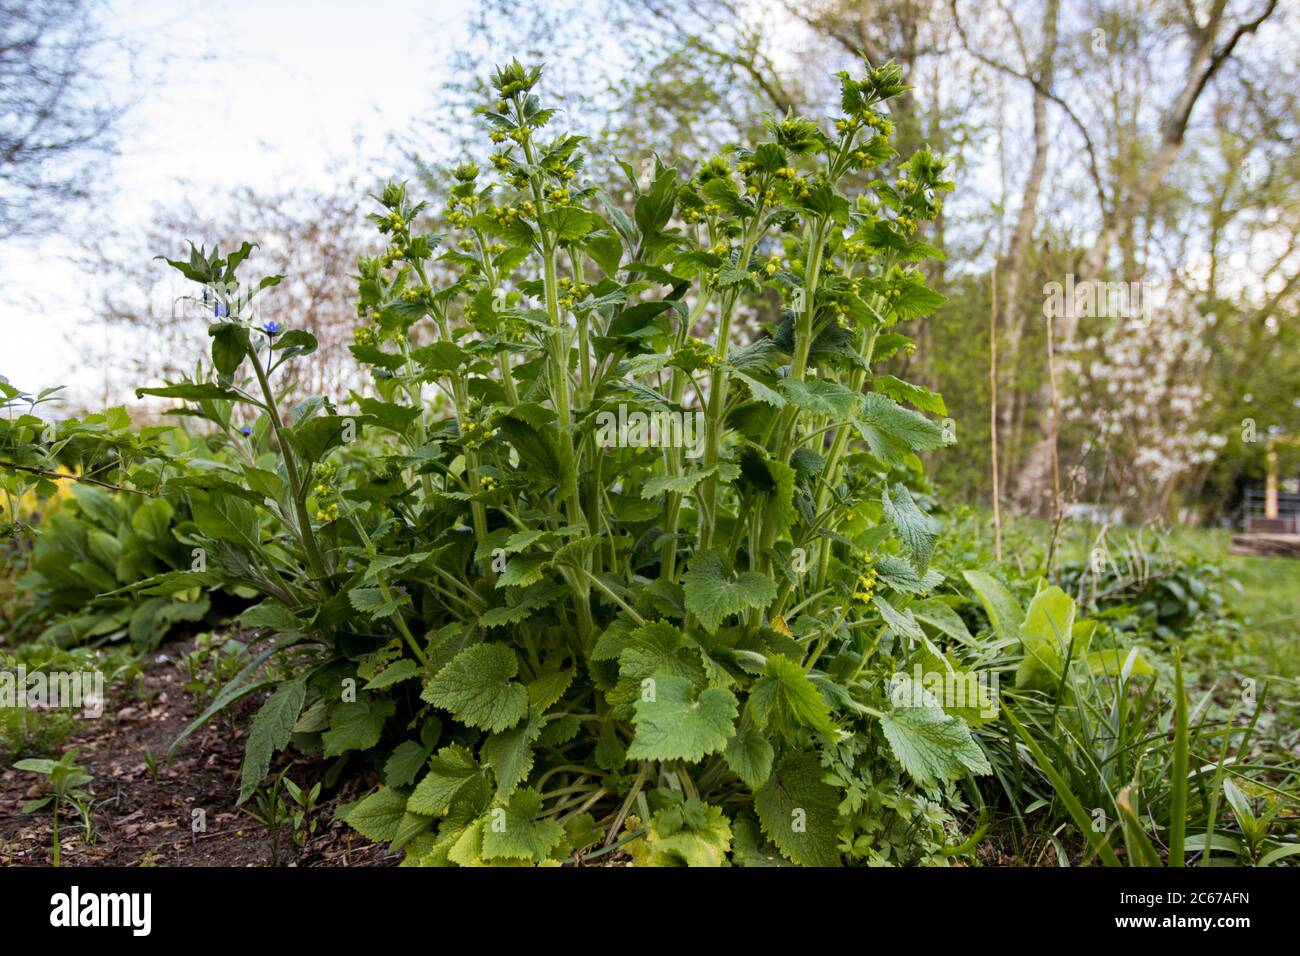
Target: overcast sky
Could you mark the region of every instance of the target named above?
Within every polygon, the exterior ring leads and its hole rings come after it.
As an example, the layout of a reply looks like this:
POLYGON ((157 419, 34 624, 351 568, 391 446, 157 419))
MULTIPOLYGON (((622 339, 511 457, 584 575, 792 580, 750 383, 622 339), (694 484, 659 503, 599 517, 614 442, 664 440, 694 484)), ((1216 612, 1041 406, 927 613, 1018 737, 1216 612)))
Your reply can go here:
MULTIPOLYGON (((388 140, 410 117, 427 112, 442 64, 466 32, 471 0, 441 0, 423 5, 394 0, 111 0, 112 30, 138 52, 132 77, 115 61, 109 65, 119 97, 134 99, 114 169, 114 198, 88 221, 85 241, 93 241, 97 222, 128 230, 148 222, 156 205, 175 201, 181 195, 218 198, 235 186, 271 187, 287 178, 325 187, 330 160, 358 155, 384 173, 399 167, 400 158, 388 140)), ((0 251, 0 373, 30 392, 51 384, 84 385, 102 380, 98 370, 77 368, 82 360, 71 339, 93 323, 93 277, 61 262, 70 240, 55 236, 34 244, 7 243, 0 251)))

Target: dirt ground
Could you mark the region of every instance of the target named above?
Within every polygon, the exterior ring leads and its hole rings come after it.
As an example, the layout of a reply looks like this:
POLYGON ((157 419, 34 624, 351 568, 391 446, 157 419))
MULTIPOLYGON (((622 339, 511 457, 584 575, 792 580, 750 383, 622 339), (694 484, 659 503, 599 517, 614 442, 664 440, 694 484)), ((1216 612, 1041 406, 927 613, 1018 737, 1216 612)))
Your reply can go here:
MULTIPOLYGON (((137 684, 109 688, 102 718, 88 721, 62 747, 78 747, 77 761, 93 775, 89 839, 80 815, 68 808, 60 819, 61 864, 69 866, 270 866, 273 850, 267 827, 236 808, 245 732, 262 698, 259 694, 238 702, 230 715, 219 715, 185 741, 168 766, 165 755, 174 740, 207 703, 182 686, 189 678, 180 658, 193 643, 172 641, 156 654, 137 684), (204 826, 194 833, 195 810, 201 810, 204 826)), ((280 835, 279 864, 289 866, 395 866, 400 857, 368 841, 342 823, 331 823, 335 808, 364 794, 364 782, 351 781, 338 791, 323 793, 317 813, 318 829, 302 849, 295 845, 288 824, 280 835)), ((34 775, 8 768, 0 772, 0 866, 51 865, 53 822, 49 807, 32 815, 20 812, 24 801, 46 794, 34 775)), ((288 771, 299 784, 308 780, 305 764, 303 772, 288 771)), ((287 764, 282 761, 272 767, 276 773, 287 764)))

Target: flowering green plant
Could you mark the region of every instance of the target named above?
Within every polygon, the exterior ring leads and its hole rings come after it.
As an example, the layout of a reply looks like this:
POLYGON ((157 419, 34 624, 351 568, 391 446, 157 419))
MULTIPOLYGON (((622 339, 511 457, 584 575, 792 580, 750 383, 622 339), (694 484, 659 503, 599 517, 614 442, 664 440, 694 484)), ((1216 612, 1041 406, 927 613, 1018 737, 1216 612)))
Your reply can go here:
POLYGON ((256 791, 276 750, 292 745, 378 771, 384 783, 346 813, 356 830, 405 850, 410 863, 546 862, 623 845, 641 863, 745 862, 778 855, 802 865, 921 859, 950 842, 958 779, 990 769, 971 728, 987 718, 907 685, 911 664, 962 668, 939 644, 972 640, 931 561, 935 528, 900 477, 921 470, 916 454, 952 440, 926 413, 945 413, 939 396, 874 369, 912 343, 897 327, 941 305, 916 264, 941 253, 915 235, 942 208, 943 162, 926 150, 909 157, 896 181, 875 177, 894 158, 885 103, 905 89, 892 64, 841 77, 842 114, 830 127, 796 116, 773 119, 761 144, 728 147, 689 176, 656 156, 641 181, 628 166, 630 204, 582 182, 581 138, 549 132, 556 114, 535 95, 541 71, 513 63, 493 75, 497 99, 483 110, 494 148, 491 180, 472 164, 456 167, 442 219, 450 233, 431 233, 428 208, 395 183, 384 188, 371 218, 389 246, 358 264, 358 325, 352 354, 373 372, 374 394, 280 408, 277 376, 316 347, 308 330, 256 327, 246 304, 280 277, 242 286, 236 271, 252 251, 197 251, 173 264, 215 297, 211 371, 147 393, 181 400, 225 431, 237 455, 164 486, 187 497, 207 564, 150 582, 150 592, 234 583, 260 595, 241 622, 275 637, 200 718, 259 688, 272 687, 249 735, 241 799, 256 791), (737 342, 739 315, 763 301, 780 301, 778 318, 758 339, 737 342), (258 668, 271 654, 291 655, 294 677, 267 679, 258 668), (233 408, 254 417, 245 435, 232 427, 233 408), (877 845, 879 832, 912 835, 877 845))

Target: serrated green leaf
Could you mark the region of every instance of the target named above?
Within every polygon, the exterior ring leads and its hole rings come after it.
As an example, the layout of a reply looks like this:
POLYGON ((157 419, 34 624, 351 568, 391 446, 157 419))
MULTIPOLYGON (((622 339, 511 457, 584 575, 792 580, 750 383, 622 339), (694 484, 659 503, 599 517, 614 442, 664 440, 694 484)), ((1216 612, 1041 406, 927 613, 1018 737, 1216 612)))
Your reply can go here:
POLYGON ((838 866, 840 862, 837 850, 839 826, 838 817, 839 796, 836 790, 822 781, 823 771, 815 754, 808 752, 791 752, 782 757, 766 784, 754 794, 754 804, 764 832, 789 860, 804 866, 838 866))
POLYGON ((781 381, 781 389, 786 399, 800 409, 814 415, 826 416, 833 422, 843 422, 852 418, 860 403, 859 393, 835 382, 824 379, 809 379, 803 380, 788 378, 781 381))
POLYGON ((469 749, 459 745, 451 745, 441 749, 430 759, 428 771, 411 794, 408 809, 413 812, 437 816, 447 813, 457 798, 482 777, 482 771, 469 749))
POLYGON ((707 632, 714 633, 727 616, 749 609, 768 606, 776 597, 776 585, 772 579, 756 572, 747 571, 734 576, 728 574, 722 556, 715 551, 703 551, 694 555, 683 578, 687 610, 695 615, 707 632))
POLYGON ((382 689, 403 681, 419 676, 421 672, 420 666, 408 657, 395 662, 387 667, 378 675, 363 686, 365 690, 382 689))
POLYGON ((874 390, 898 401, 906 401, 920 411, 945 416, 949 413, 941 396, 924 387, 903 381, 891 375, 881 374, 874 376, 872 383, 874 390))
POLYGON ((406 810, 407 798, 401 792, 384 787, 358 802, 347 814, 346 822, 368 839, 378 842, 391 842, 396 836, 406 810))
POLYGON ((727 766, 753 791, 764 785, 770 775, 774 758, 774 749, 769 741, 757 728, 742 722, 735 736, 728 742, 723 754, 727 766))
POLYGON ((919 574, 925 574, 931 560, 937 529, 935 522, 919 509, 906 486, 900 483, 891 489, 885 488, 882 497, 882 505, 885 515, 893 522, 903 546, 919 574))
POLYGON ((416 741, 407 740, 401 743, 396 747, 384 765, 383 774, 385 783, 390 787, 408 787, 413 783, 430 755, 431 749, 416 741))
POLYGON ((876 393, 861 395, 861 403, 854 424, 874 455, 887 465, 904 465, 910 452, 939 448, 946 443, 944 432, 938 425, 916 412, 905 408, 886 396, 876 393))
POLYGON ((324 755, 329 758, 352 750, 366 750, 378 743, 385 721, 394 713, 396 705, 393 699, 383 699, 338 703, 330 710, 330 727, 323 735, 324 755))
POLYGON ((903 706, 896 706, 881 718, 882 729, 896 758, 906 771, 923 787, 958 779, 969 772, 978 775, 991 773, 991 768, 983 751, 975 741, 966 723, 945 713, 933 696, 909 677, 905 675, 890 696, 895 700, 903 700, 903 706))
POLYGON ((243 803, 253 794, 268 771, 271 758, 275 752, 287 746, 305 698, 306 687, 303 679, 284 681, 267 699, 252 722, 245 748, 240 793, 237 803, 243 803))
POLYGON ((872 599, 883 620, 896 635, 922 641, 926 637, 908 608, 901 612, 897 610, 886 600, 881 595, 875 594, 872 599))
POLYGON ((518 661, 513 650, 501 644, 480 644, 464 649, 453 659, 426 686, 420 698, 449 711, 459 720, 473 727, 498 733, 512 726, 527 716, 528 696, 524 686, 513 680, 518 670, 518 661))
POLYGON ((481 753, 484 761, 493 771, 497 780, 497 796, 503 799, 509 796, 527 777, 532 768, 534 760, 533 743, 537 740, 542 728, 535 714, 526 721, 509 730, 489 736, 482 746, 481 753))
POLYGON ((489 814, 482 831, 482 855, 484 859, 519 859, 541 864, 558 845, 564 836, 563 827, 553 819, 534 820, 542 808, 542 795, 533 789, 522 789, 514 792, 504 807, 495 808, 489 814))
POLYGON ((653 678, 653 693, 648 700, 645 694, 636 702, 633 721, 637 730, 627 753, 630 759, 699 761, 705 755, 722 751, 733 734, 738 705, 735 696, 724 688, 709 688, 694 697, 690 682, 685 679, 665 674, 653 678))
POLYGON ((768 654, 763 674, 753 685, 749 698, 755 721, 759 727, 789 736, 800 728, 807 728, 826 735, 833 735, 834 728, 828 707, 820 692, 796 662, 780 654, 768 654))

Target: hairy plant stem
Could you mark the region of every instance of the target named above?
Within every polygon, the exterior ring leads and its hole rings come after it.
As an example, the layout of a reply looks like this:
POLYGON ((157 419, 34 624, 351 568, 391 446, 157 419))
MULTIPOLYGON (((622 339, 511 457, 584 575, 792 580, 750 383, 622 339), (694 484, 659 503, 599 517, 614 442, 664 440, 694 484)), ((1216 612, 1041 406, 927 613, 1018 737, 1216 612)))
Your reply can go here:
POLYGON ((319 587, 328 592, 327 572, 318 547, 306 508, 305 491, 294 452, 284 433, 284 427, 278 409, 277 401, 264 367, 257 354, 257 349, 250 343, 247 350, 265 400, 265 405, 285 466, 294 512, 297 518, 297 533, 319 587))
MULTIPOLYGON (((468 408, 468 394, 463 376, 458 373, 447 373, 451 385, 460 434, 464 435, 463 420, 468 408)), ((482 541, 487 535, 486 511, 482 502, 475 500, 470 502, 475 534, 478 540, 482 541)), ((433 316, 443 340, 453 344, 451 329, 444 310, 436 309, 433 316)), ((478 467, 477 452, 471 447, 466 447, 464 453, 467 474, 472 474, 478 467)), ((416 260, 412 264, 421 282, 422 287, 428 288, 430 284, 422 263, 416 260)), ((492 575, 490 559, 485 561, 485 573, 492 575)))
MULTIPOLYGON (((425 420, 425 406, 423 396, 423 387, 418 384, 411 384, 406 387, 408 398, 417 406, 419 413, 415 420, 417 447, 423 447, 427 440, 427 426, 425 420)), ((408 342, 405 336, 401 339, 400 345, 402 353, 406 361, 408 373, 414 375, 415 368, 414 361, 411 356, 408 342)), ((433 493, 432 478, 428 473, 424 473, 419 476, 426 501, 431 501, 433 493)))
MULTIPOLYGON (((535 174, 529 179, 542 243, 545 303, 550 327, 547 337, 552 393, 561 432, 561 440, 557 443, 560 460, 560 496, 564 500, 570 523, 591 527, 584 515, 577 479, 577 462, 573 450, 573 429, 569 388, 568 354, 558 302, 557 247, 555 239, 541 222, 547 209, 540 176, 535 174)), ((581 637, 585 639, 593 630, 589 591, 586 580, 566 576, 574 593, 581 637)), ((522 144, 526 160, 531 167, 536 165, 531 135, 524 135, 522 144)), ((521 128, 527 129, 520 102, 516 98, 516 113, 521 128)))
MULTIPOLYGON (((516 385, 511 372, 508 352, 502 349, 497 356, 497 362, 507 400, 510 405, 514 406, 519 404, 519 398, 516 385)), ((497 277, 481 233, 476 229, 472 231, 479 250, 484 273, 489 285, 494 291, 498 288, 497 277)))
MULTIPOLYGON (((739 290, 724 291, 721 301, 721 313, 713 356, 714 366, 710 378, 710 391, 706 416, 706 440, 702 467, 706 470, 717 466, 726 400, 728 379, 722 367, 728 353, 732 314, 739 297, 739 290)), ((702 551, 711 547, 716 526, 718 480, 716 475, 710 475, 701 482, 699 497, 700 524, 697 550, 702 551)), ((739 270, 746 270, 761 231, 761 223, 764 206, 760 202, 747 228, 736 266, 739 270)))
MULTIPOLYGON (((391 617, 414 655, 424 668, 428 666, 428 659, 416 640, 405 621, 399 609, 392 613, 391 617)), ((368 534, 361 523, 355 516, 351 515, 351 521, 371 559, 377 556, 377 550, 368 534)), ((378 587, 385 602, 392 603, 394 599, 386 582, 380 577, 377 582, 378 587)))
MULTIPOLYGON (((790 378, 801 382, 805 378, 812 339, 816 292, 820 274, 826 236, 826 218, 820 218, 808 226, 805 240, 807 253, 804 281, 804 297, 803 308, 795 314, 795 352, 792 358, 790 378)), ((777 446, 773 456, 783 464, 787 463, 793 451, 797 429, 798 409, 791 405, 776 412, 766 431, 766 444, 770 447, 771 436, 775 434, 777 446)), ((764 571, 767 566, 767 556, 775 543, 777 528, 774 522, 766 521, 763 525, 755 559, 758 567, 764 571)), ((783 576, 783 586, 788 594, 789 581, 783 576)))
MULTIPOLYGON (((679 493, 669 492, 667 496, 663 529, 665 540, 661 549, 661 578, 668 581, 676 580, 677 543, 675 537, 679 521, 683 496, 679 493)), ((678 329, 676 349, 681 349, 690 333, 705 311, 711 299, 711 292, 706 280, 701 289, 697 302, 678 329)), ((671 399, 674 407, 681 407, 689 374, 674 366, 671 377, 671 399)), ((684 473, 680 448, 671 447, 665 449, 665 473, 669 475, 680 475, 684 473)))

